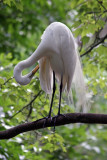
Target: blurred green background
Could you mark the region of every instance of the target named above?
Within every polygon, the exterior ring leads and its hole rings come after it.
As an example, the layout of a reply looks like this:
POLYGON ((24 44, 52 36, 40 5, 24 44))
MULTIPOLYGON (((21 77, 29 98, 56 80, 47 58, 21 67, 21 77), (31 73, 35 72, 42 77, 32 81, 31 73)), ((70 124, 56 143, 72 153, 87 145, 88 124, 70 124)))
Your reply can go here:
MULTIPOLYGON (((42 91, 32 104, 29 103, 41 90, 39 79, 39 71, 28 86, 19 86, 13 78, 13 70, 15 65, 20 61, 29 57, 36 48, 40 42, 41 36, 46 27, 52 22, 59 21, 66 24, 70 28, 78 42, 80 54, 85 53, 88 49, 93 48, 93 50, 81 58, 84 72, 85 80, 87 84, 88 91, 92 93, 93 95, 90 101, 91 107, 89 112, 94 113, 103 113, 107 114, 107 43, 107 39, 95 47, 92 46, 96 44, 104 38, 107 34, 106 22, 107 20, 107 1, 105 0, 63 0, 1 0, 0 3, 0 131, 10 128, 16 125, 41 118, 48 115, 50 101, 48 96, 42 91)), ((70 124, 64 126, 56 127, 55 133, 53 133, 53 128, 49 128, 23 133, 9 140, 0 140, 0 159, 3 160, 76 160, 107 160, 107 125, 70 124)), ((74 108, 70 106, 63 100, 61 111, 62 113, 75 112, 74 108)), ((57 89, 54 105, 53 114, 56 115, 58 107, 58 101, 59 93, 57 89)), ((30 68, 23 73, 29 72, 33 68, 30 68)))

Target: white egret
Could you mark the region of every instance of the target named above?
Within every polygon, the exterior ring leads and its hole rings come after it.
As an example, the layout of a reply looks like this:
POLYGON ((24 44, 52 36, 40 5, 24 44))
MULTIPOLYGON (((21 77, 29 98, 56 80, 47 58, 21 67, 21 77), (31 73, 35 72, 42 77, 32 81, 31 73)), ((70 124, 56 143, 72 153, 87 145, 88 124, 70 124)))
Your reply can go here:
POLYGON ((52 99, 51 102, 50 109, 48 117, 51 117, 51 113, 54 95, 56 87, 55 86, 55 79, 56 77, 59 82, 60 86, 60 91, 59 106, 58 115, 60 115, 61 95, 65 87, 67 87, 67 91, 69 92, 71 87, 71 83, 74 82, 78 100, 79 104, 79 105, 84 107, 85 103, 85 88, 82 71, 79 58, 78 56, 76 42, 69 28, 65 25, 59 22, 54 22, 47 27, 42 36, 41 41, 38 47, 31 56, 27 59, 18 63, 15 67, 14 70, 14 77, 19 84, 24 85, 28 84, 37 70, 40 69, 40 81, 41 87, 45 92, 49 94, 51 93, 52 93, 52 99), (26 75, 22 76, 22 70, 31 66, 36 62, 39 61, 39 65, 37 65, 35 69, 26 75), (53 94, 52 92, 52 88, 53 90, 53 94))

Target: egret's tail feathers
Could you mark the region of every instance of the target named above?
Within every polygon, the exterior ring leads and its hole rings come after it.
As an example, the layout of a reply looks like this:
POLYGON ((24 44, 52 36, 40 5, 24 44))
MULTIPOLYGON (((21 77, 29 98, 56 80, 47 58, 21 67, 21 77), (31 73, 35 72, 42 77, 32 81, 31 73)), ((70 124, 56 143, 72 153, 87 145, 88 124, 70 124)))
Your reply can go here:
POLYGON ((86 95, 86 89, 84 81, 84 78, 81 65, 78 54, 77 53, 77 58, 75 70, 72 83, 72 86, 76 93, 76 109, 79 111, 87 112, 88 111, 88 107, 87 104, 88 106, 86 95))

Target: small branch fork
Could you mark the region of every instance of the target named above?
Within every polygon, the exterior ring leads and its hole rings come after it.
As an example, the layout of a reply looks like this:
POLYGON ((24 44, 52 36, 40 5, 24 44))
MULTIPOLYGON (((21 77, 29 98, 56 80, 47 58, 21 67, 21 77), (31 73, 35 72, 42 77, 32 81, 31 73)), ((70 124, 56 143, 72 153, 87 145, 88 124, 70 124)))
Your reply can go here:
MULTIPOLYGON (((99 114, 83 113, 66 113, 68 114, 64 114, 64 116, 58 116, 56 119, 55 126, 59 126, 72 123, 78 123, 95 124, 107 124, 107 114, 99 114)), ((0 131, 0 139, 9 139, 14 137, 21 133, 33 130, 42 129, 43 129, 43 125, 45 121, 44 117, 43 119, 40 119, 36 121, 25 123, 11 128, 4 131, 0 131)), ((54 125, 54 121, 51 121, 51 118, 48 118, 45 125, 45 129, 47 127, 53 127, 54 125)))
POLYGON ((97 42, 92 44, 88 50, 83 54, 79 57, 82 57, 86 55, 90 52, 96 47, 102 43, 103 43, 106 38, 107 40, 107 35, 106 35, 97 42))

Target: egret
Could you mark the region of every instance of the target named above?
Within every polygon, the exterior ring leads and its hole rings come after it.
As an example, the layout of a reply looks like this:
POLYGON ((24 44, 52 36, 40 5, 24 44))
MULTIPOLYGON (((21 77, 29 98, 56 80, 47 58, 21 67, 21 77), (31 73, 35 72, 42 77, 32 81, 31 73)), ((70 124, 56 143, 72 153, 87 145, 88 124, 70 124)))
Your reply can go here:
POLYGON ((51 115, 53 100, 56 88, 55 83, 56 78, 59 83, 59 88, 60 92, 59 99, 59 104, 58 115, 60 115, 61 99, 62 92, 63 92, 66 87, 68 93, 69 93, 71 86, 72 81, 74 84, 77 95, 77 98, 80 106, 85 106, 85 88, 83 75, 81 66, 78 54, 76 42, 70 30, 65 24, 58 22, 52 22, 46 29, 43 34, 41 38, 41 41, 39 45, 32 55, 28 58, 27 59, 20 62, 15 66, 14 71, 14 77, 19 84, 23 85, 27 85, 31 80, 34 75, 37 71, 39 68, 40 78, 40 84, 42 89, 48 94, 52 94, 50 109, 49 113, 48 118, 52 116, 51 115), (26 75, 22 76, 22 72, 24 69, 29 67, 36 63, 38 60, 40 64, 36 66, 31 72, 26 75))

